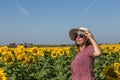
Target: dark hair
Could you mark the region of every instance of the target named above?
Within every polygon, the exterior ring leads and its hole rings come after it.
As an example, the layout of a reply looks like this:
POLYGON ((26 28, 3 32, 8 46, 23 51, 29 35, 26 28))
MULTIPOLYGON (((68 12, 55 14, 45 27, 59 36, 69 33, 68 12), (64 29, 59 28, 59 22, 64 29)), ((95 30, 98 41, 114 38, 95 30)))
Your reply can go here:
POLYGON ((86 43, 86 46, 92 45, 89 39, 88 39, 86 43))

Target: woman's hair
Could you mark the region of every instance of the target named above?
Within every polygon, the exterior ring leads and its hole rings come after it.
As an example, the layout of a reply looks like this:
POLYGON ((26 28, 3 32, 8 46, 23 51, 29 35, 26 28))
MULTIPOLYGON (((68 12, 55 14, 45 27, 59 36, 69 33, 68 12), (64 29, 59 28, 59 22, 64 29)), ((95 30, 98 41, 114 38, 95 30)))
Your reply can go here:
POLYGON ((86 43, 86 46, 92 45, 89 39, 88 39, 86 43))

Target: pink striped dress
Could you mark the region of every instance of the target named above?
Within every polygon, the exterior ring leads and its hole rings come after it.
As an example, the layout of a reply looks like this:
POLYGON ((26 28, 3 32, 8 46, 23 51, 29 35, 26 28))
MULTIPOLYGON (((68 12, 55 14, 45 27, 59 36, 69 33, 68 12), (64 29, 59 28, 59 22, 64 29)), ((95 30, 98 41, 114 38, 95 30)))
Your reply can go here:
POLYGON ((93 71, 93 64, 95 57, 93 54, 94 50, 93 46, 91 45, 90 45, 77 54, 75 58, 72 62, 70 66, 71 68, 72 74, 71 78, 73 79, 71 80, 95 80, 94 74, 93 71))

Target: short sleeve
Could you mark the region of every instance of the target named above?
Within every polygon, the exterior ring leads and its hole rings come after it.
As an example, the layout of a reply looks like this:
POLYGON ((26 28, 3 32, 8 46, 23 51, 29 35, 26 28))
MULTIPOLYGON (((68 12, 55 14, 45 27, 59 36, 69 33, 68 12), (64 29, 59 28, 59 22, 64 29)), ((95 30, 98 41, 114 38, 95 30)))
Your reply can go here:
POLYGON ((89 45, 88 48, 87 52, 88 50, 87 54, 88 52, 88 56, 95 58, 94 53, 94 47, 91 45, 89 45))

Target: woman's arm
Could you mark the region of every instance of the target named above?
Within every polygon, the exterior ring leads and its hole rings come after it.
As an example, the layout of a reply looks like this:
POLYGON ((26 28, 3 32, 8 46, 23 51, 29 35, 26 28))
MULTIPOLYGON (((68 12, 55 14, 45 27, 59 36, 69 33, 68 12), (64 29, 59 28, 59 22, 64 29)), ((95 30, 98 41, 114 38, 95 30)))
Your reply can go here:
POLYGON ((88 37, 90 41, 94 48, 94 54, 93 52, 94 56, 98 56, 102 54, 102 52, 100 48, 98 43, 97 42, 94 38, 92 34, 90 32, 86 31, 85 32, 86 36, 88 37))

